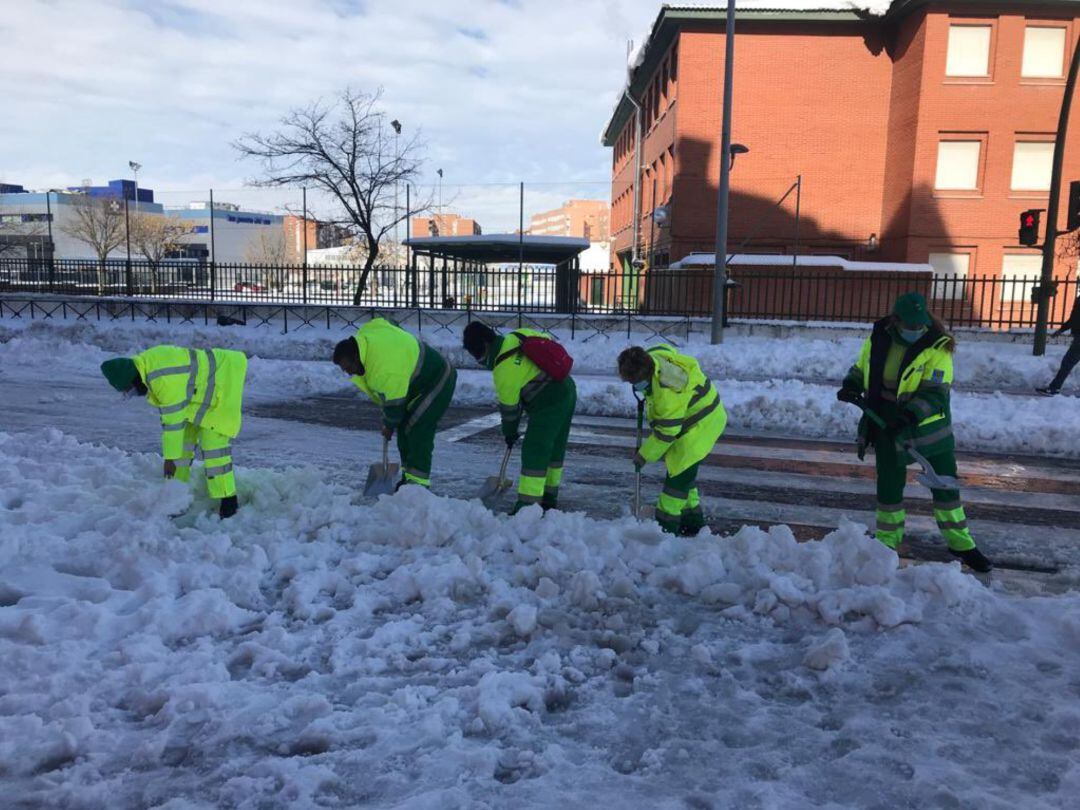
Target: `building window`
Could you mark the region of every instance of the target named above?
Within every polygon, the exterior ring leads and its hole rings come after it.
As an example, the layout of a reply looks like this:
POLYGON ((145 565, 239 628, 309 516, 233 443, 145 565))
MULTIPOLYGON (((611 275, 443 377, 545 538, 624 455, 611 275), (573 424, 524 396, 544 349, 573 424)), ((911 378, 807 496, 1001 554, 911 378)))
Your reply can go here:
POLYGON ((933 268, 935 277, 932 290, 932 299, 937 300, 961 300, 964 296, 964 286, 963 281, 968 275, 971 257, 969 253, 930 253, 929 262, 933 268))
POLYGON ((989 64, 992 27, 988 25, 954 25, 949 27, 947 54, 946 75, 952 77, 987 77, 989 73, 989 64))
POLYGON ((978 140, 944 140, 939 142, 938 159, 935 186, 936 190, 955 191, 974 191, 979 189, 979 173, 982 141, 978 140))
POLYGON ((1042 261, 1042 256, 1038 254, 1004 254, 1002 268, 1001 302, 1026 301, 1030 300, 1030 293, 1041 273, 1042 261), (1029 283, 1019 283, 1025 280, 1029 283))
POLYGON ((1054 149, 1054 144, 1050 142, 1031 142, 1019 141, 1015 144, 1011 188, 1015 191, 1050 191, 1054 149))
POLYGON ((1021 76, 1025 78, 1061 78, 1064 74, 1064 69, 1066 46, 1066 27, 1028 26, 1025 30, 1024 46, 1021 76))

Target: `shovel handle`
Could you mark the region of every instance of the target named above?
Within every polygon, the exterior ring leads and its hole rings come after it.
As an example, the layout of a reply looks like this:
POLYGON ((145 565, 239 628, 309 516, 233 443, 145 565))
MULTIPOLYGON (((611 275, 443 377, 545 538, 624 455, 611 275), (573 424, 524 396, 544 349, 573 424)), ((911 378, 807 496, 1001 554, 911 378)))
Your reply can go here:
POLYGON ((506 472, 513 447, 508 445, 505 451, 502 459, 498 478, 501 486, 506 476, 506 472))

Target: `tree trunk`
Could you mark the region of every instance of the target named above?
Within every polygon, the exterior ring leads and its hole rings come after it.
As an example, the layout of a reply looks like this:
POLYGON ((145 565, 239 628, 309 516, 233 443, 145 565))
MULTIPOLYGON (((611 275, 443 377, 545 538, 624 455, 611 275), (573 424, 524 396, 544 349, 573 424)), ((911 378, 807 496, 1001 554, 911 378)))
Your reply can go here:
POLYGON ((367 257, 359 279, 357 285, 353 300, 353 305, 357 306, 361 305, 363 296, 367 287, 367 281, 370 273, 375 262, 375 255, 370 253, 367 257))
POLYGON ((159 282, 158 266, 156 262, 150 262, 150 290, 151 294, 157 294, 158 290, 159 282))
POLYGON ((105 292, 106 274, 106 258, 99 258, 98 269, 97 273, 98 291, 98 296, 104 296, 105 292))

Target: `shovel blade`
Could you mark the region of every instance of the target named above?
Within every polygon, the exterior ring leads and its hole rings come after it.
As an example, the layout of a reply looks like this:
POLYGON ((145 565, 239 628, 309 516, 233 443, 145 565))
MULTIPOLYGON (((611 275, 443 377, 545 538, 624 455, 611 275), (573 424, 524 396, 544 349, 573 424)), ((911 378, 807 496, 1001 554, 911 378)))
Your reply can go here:
POLYGON ((364 495, 372 497, 385 494, 391 494, 395 491, 399 468, 399 464, 391 463, 385 465, 381 462, 372 464, 369 469, 367 480, 364 489, 364 495))
POLYGON ((916 475, 916 480, 923 485, 932 490, 960 490, 960 484, 958 479, 951 476, 944 476, 927 472, 923 472, 916 475))
POLYGON ((490 476, 485 481, 478 492, 477 497, 482 501, 487 502, 498 497, 511 486, 512 482, 505 479, 500 480, 499 476, 490 476))

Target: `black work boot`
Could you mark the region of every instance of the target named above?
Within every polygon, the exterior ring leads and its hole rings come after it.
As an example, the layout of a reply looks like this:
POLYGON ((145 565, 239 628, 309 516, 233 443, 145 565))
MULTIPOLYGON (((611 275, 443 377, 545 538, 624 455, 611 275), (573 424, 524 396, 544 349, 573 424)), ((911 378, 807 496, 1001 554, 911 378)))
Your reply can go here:
POLYGON ((992 570, 993 566, 990 560, 985 557, 979 549, 974 547, 970 549, 962 551, 958 551, 950 549, 950 553, 964 564, 973 570, 979 573, 986 573, 992 570))
POLYGON ((1060 389, 1051 385, 1050 386, 1039 388, 1035 388, 1036 392, 1044 396, 1050 397, 1058 395, 1060 393, 1060 389))
POLYGON ((224 498, 220 501, 219 515, 222 520, 234 516, 238 509, 238 500, 236 495, 232 495, 224 498))

